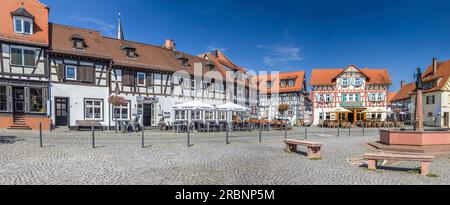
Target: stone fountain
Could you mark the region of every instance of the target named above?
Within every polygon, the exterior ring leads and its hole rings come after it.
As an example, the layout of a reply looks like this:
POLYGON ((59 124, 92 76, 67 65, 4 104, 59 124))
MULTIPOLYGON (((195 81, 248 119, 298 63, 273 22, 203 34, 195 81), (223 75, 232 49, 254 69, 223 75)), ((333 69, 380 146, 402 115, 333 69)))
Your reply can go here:
POLYGON ((368 143, 372 146, 382 151, 417 153, 432 153, 438 155, 450 155, 450 130, 430 129, 429 130, 424 128, 423 108, 423 92, 422 73, 419 67, 418 69, 416 87, 417 96, 415 114, 415 125, 413 130, 401 129, 380 130, 380 142, 368 143))

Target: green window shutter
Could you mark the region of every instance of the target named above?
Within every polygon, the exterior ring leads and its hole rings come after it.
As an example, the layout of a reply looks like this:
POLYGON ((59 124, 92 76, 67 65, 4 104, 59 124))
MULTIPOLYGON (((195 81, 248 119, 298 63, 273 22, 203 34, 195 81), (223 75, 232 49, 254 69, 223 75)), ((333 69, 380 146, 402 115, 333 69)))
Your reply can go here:
POLYGON ((35 66, 35 59, 36 61, 35 56, 35 51, 33 50, 24 49, 23 51, 24 53, 24 65, 27 66, 35 66))
POLYGON ((359 102, 360 100, 360 94, 358 94, 360 93, 356 94, 356 101, 359 102))
POLYGON ((346 99, 347 95, 346 94, 342 94, 342 102, 346 102, 346 99))
POLYGON ((11 64, 16 65, 23 65, 22 53, 22 49, 15 48, 11 48, 11 64))

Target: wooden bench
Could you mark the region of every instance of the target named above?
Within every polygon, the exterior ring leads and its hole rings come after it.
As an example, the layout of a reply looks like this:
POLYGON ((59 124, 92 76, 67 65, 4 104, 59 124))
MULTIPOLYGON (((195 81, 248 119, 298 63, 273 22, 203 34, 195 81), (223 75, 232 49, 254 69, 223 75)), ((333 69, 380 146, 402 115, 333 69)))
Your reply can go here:
POLYGON ((426 176, 429 174, 429 163, 433 161, 435 157, 434 156, 422 155, 410 155, 402 154, 380 153, 369 153, 371 154, 366 154, 362 157, 366 160, 368 160, 368 169, 371 170, 376 170, 377 166, 378 160, 401 161, 417 161, 422 163, 421 166, 421 175, 426 176))
POLYGON ((308 159, 321 158, 321 148, 323 145, 323 144, 318 142, 314 142, 302 140, 285 140, 284 142, 286 145, 286 152, 290 153, 298 151, 297 150, 297 146, 304 146, 308 148, 307 155, 308 159))
POLYGON ((103 128, 100 122, 95 120, 77 120, 76 123, 77 131, 79 131, 81 127, 85 127, 91 129, 93 125, 95 130, 96 127, 100 127, 100 128, 103 132, 103 128))

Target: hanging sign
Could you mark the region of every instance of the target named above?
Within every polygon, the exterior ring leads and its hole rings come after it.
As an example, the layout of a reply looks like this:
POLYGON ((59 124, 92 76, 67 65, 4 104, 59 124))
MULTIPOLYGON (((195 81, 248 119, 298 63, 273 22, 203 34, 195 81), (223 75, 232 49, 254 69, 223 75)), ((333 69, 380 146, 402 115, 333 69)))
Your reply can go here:
POLYGON ((137 98, 137 102, 139 103, 146 104, 154 104, 159 102, 159 98, 157 97, 152 97, 140 96, 135 97, 137 98))

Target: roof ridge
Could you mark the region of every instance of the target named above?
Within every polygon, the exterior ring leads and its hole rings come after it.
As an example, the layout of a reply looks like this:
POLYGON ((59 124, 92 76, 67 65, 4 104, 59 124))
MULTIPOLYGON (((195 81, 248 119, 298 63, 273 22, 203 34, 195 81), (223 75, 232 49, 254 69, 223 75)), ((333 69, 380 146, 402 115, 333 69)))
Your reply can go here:
POLYGON ((101 37, 112 40, 120 41, 124 43, 130 43, 139 44, 139 45, 151 47, 160 49, 166 51, 170 52, 171 51, 175 53, 179 53, 183 54, 188 55, 191 57, 198 58, 203 60, 203 58, 190 54, 181 51, 177 51, 164 48, 163 47, 149 44, 135 41, 127 40, 123 40, 112 37, 104 36, 101 37))
POLYGON ((50 7, 38 0, 35 0, 35 1, 43 6, 48 9, 50 8, 50 7))
POLYGON ((69 25, 60 24, 56 23, 50 23, 48 24, 62 27, 75 29, 80 30, 90 31, 100 34, 103 38, 103 36, 99 31, 91 29, 82 28, 69 25))

